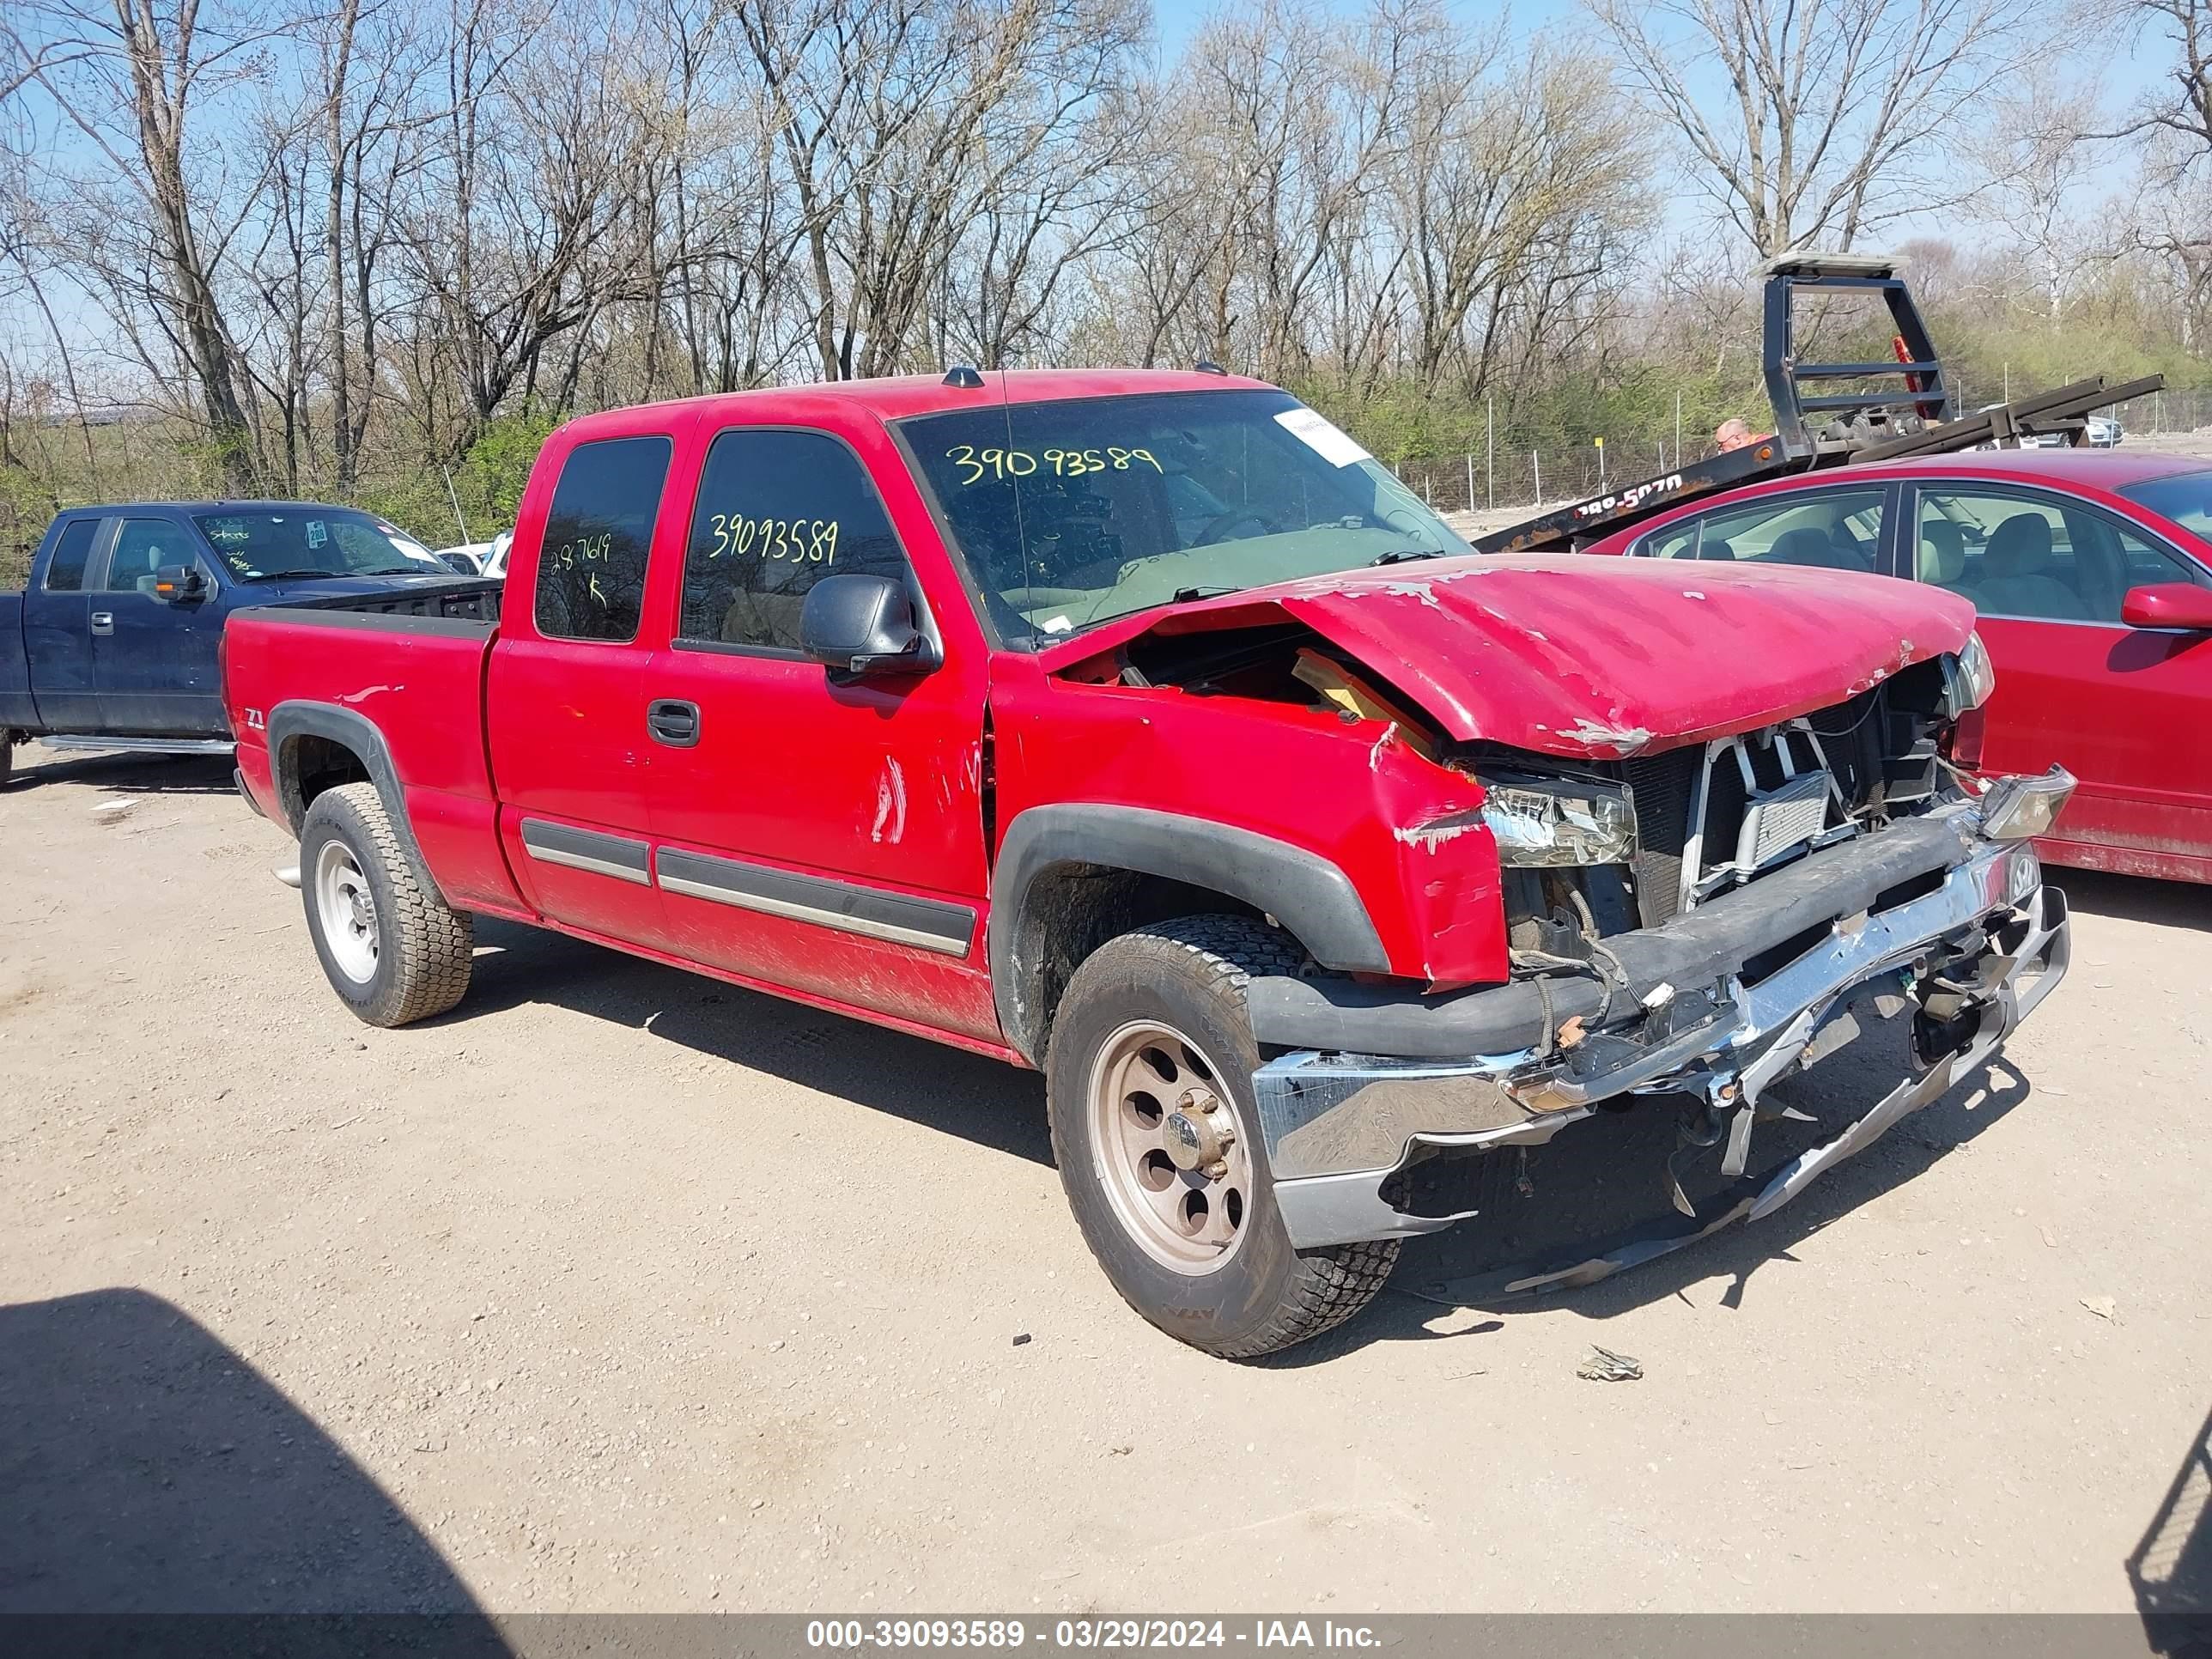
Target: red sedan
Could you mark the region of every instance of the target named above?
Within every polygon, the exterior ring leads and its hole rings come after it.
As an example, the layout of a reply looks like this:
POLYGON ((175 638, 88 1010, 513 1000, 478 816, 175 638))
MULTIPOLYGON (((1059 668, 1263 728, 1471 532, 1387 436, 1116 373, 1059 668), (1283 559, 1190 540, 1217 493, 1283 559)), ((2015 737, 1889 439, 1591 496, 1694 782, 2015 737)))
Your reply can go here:
POLYGON ((1980 754, 1990 774, 2038 773, 2057 762, 2080 781, 2053 838, 2039 845, 2051 861, 2136 875, 2212 882, 2212 464, 2167 454, 2027 449, 1874 464, 1778 479, 1705 498, 1593 543, 1586 551, 1666 558, 1781 562, 1924 581, 1972 599, 1996 677, 1980 754))

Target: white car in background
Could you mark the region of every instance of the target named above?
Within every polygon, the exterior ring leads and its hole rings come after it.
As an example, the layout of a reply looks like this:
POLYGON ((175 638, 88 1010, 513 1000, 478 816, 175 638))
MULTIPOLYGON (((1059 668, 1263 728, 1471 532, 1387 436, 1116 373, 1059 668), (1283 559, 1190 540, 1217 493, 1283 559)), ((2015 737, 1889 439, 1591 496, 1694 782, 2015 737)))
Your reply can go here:
MULTIPOLYGON (((2118 446, 2124 435, 2123 425, 2117 416, 2092 414, 2085 421, 2087 445, 2098 448, 2112 448, 2118 446)), ((2047 433, 2021 438, 2021 447, 2063 448, 2068 447, 2063 434, 2047 433)), ((1982 406, 1976 413, 1990 413, 2007 407, 2002 402, 1982 406)), ((1974 447, 1978 450, 1995 450, 2001 446, 1992 441, 1974 447)))
POLYGON ((440 550, 437 556, 455 568, 470 574, 504 579, 507 555, 512 538, 512 532, 503 532, 489 541, 465 543, 440 550))

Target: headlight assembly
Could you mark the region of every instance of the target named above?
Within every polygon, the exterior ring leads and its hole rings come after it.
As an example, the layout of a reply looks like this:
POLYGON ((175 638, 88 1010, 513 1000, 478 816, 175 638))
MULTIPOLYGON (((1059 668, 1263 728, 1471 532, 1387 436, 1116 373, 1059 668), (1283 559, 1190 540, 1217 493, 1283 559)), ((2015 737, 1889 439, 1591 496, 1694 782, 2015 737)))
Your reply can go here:
POLYGON ((1973 632, 1956 656, 1944 659, 1945 686, 1942 712, 1953 720, 1986 702, 1995 688, 1996 679, 1994 666, 1978 632, 1973 632))
POLYGON ((2000 841, 2028 839, 2046 834, 2075 787, 2075 780, 2063 767, 2054 764, 2048 773, 2035 776, 2010 776, 1999 779, 1981 796, 1980 809, 1984 835, 2000 841))
POLYGON ((1495 838, 1502 864, 1510 867, 1577 866, 1629 862, 1635 853, 1637 826, 1632 803, 1624 787, 1597 782, 1517 777, 1482 777, 1486 796, 1480 815, 1495 838))

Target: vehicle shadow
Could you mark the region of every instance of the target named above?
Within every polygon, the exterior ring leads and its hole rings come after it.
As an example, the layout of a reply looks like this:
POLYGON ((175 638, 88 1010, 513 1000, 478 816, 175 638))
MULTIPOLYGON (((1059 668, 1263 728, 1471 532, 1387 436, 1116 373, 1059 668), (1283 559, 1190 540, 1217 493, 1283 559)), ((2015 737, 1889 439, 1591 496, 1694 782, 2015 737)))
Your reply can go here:
POLYGON ((1052 1161, 1041 1078, 996 1060, 625 955, 546 930, 480 918, 476 927, 478 946, 469 995, 447 1020, 465 1021, 527 1002, 550 1003, 634 1030, 973 1142, 986 1148, 1049 1166, 1052 1161))
POLYGON ((2208 1413, 2142 1538, 2127 1560, 2126 1568, 2150 1649, 2168 1659, 2204 1659, 2212 1655, 2212 1413, 2208 1413))
MULTIPOLYGON (((142 1290, 116 1288, 0 1308, 0 1614, 129 1614, 147 1652, 166 1644, 144 1617, 177 1613, 438 1613, 439 1650, 487 1659, 508 1650, 451 1565, 371 1475, 252 1366, 177 1307, 142 1290)), ((82 1625, 56 1632, 67 1651, 98 1643, 82 1625)))
MULTIPOLYGON (((1793 1261, 1792 1247, 1826 1226, 1923 1173, 2033 1097, 2032 1082, 2002 1054, 1852 1158, 1832 1169, 1785 1206, 1755 1222, 1733 1224, 1676 1250, 1579 1288, 1528 1294, 1501 1294, 1498 1283, 1513 1269, 1559 1267, 1596 1254, 1587 1244, 1613 1241, 1632 1227, 1669 1231, 1686 1224, 1670 1207, 1666 1161, 1677 1146, 1675 1104, 1662 1098, 1566 1128, 1548 1146, 1489 1156, 1474 1199, 1483 1213, 1448 1231, 1407 1240, 1386 1296, 1364 1316, 1317 1342, 1289 1351, 1272 1362, 1295 1368, 1373 1341, 1436 1340, 1503 1328, 1499 1320, 1437 1332, 1443 1306, 1502 1316, 1559 1310, 1601 1322, 1724 1277, 1721 1306, 1739 1309, 1754 1275, 1769 1263, 1793 1261)), ((1767 1172, 1858 1116, 1905 1074, 1905 1021, 1871 1024, 1859 1042, 1811 1073, 1778 1085, 1773 1097, 1814 1115, 1815 1122, 1766 1121, 1755 1128, 1750 1168, 1767 1172)), ((1717 1149, 1688 1159, 1683 1183, 1699 1203, 1720 1188, 1717 1149)))
MULTIPOLYGON (((1576 1245, 1670 1215, 1663 1172, 1675 1145, 1675 1106, 1664 1099, 1571 1127, 1550 1146, 1488 1158, 1478 1218, 1446 1231, 1407 1241, 1387 1296, 1359 1319, 1261 1364, 1301 1367, 1377 1340, 1431 1340, 1503 1328, 1499 1320, 1437 1333, 1438 1304, 1503 1315, 1564 1307, 1592 1320, 1607 1320, 1721 1275, 1732 1279, 1722 1302, 1738 1307, 1754 1273, 1814 1231, 1925 1171, 2031 1097, 2031 1084, 2002 1054, 1773 1214, 1581 1289, 1521 1297, 1472 1292, 1508 1265, 1577 1260, 1576 1245)), ((1052 1162, 1040 1079, 989 1060, 641 961, 544 930, 480 919, 474 982, 456 1021, 534 1001, 569 1008, 1043 1165, 1052 1162)), ((1752 1168, 1766 1171, 1857 1117, 1905 1074, 1906 1020, 1870 1024, 1863 1038, 1809 1075, 1778 1086, 1777 1097, 1816 1117, 1810 1125, 1779 1121, 1759 1126, 1752 1168)), ((1694 1199, 1719 1183, 1685 1175, 1694 1199)))
POLYGON ((34 744, 17 746, 11 776, 0 793, 11 793, 69 785, 115 794, 234 793, 232 762, 225 757, 197 755, 166 756, 120 751, 100 753, 49 750, 34 744))
POLYGON ((2073 910, 2124 921, 2212 932, 2212 884, 2177 882, 2075 869, 2051 870, 2050 878, 2064 890, 2073 910))

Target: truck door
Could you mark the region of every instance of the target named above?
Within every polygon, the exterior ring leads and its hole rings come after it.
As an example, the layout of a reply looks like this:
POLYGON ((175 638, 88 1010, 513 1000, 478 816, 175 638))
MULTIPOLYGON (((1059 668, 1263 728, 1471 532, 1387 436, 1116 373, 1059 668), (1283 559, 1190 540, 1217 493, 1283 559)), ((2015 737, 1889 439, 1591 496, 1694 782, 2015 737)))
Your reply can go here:
POLYGON ((196 532, 181 518, 142 516, 122 520, 96 591, 90 595, 89 628, 101 731, 111 734, 220 738, 229 736, 216 670, 222 624, 221 596, 213 562, 202 552, 196 532), (156 592, 156 574, 166 565, 198 570, 203 598, 173 602, 156 592))
POLYGON ((24 592, 22 610, 24 639, 33 696, 40 721, 49 730, 61 734, 99 730, 99 708, 94 680, 87 577, 112 526, 112 521, 89 515, 70 518, 58 527, 42 576, 24 592))
POLYGON ((649 567, 680 558, 681 515, 660 511, 678 428, 546 448, 519 521, 515 563, 488 674, 485 703, 489 742, 508 861, 533 905, 547 917, 623 944, 659 945, 662 912, 652 885, 647 777, 659 750, 647 737, 644 671, 652 650, 639 635, 649 567), (538 495, 538 477, 557 467, 549 500, 538 495))
POLYGON ((842 431, 737 425, 714 433, 684 519, 681 578, 666 650, 653 657, 646 681, 656 869, 673 951, 775 987, 990 1042, 998 1036, 980 927, 986 884, 981 746, 988 658, 925 509, 892 443, 878 426, 839 422, 842 431), (805 593, 823 576, 846 572, 904 580, 927 631, 936 631, 944 663, 932 672, 840 684, 799 649, 805 593), (931 609, 908 552, 928 553, 944 602, 931 609))

